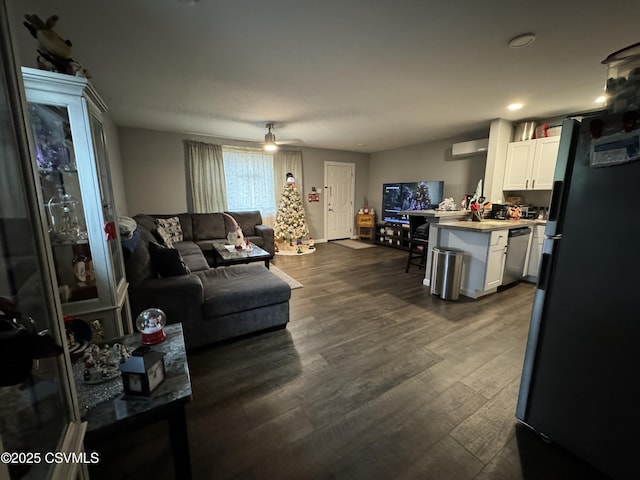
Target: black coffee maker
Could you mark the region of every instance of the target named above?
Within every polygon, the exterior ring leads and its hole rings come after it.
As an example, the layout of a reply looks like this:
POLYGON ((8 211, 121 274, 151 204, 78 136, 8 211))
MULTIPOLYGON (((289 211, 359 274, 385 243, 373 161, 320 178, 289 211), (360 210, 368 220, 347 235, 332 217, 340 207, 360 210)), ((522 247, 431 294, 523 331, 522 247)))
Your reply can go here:
POLYGON ((493 219, 500 220, 507 220, 507 210, 508 206, 505 204, 499 204, 493 203, 490 211, 488 217, 493 219))

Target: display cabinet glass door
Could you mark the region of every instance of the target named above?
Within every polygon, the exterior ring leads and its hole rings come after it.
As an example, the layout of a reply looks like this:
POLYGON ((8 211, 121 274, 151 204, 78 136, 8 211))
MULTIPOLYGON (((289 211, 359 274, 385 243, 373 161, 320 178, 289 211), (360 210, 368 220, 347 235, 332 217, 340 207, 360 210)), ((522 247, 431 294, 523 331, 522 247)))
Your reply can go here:
MULTIPOLYGON (((42 226, 42 199, 38 199, 27 139, 27 129, 20 97, 19 82, 9 44, 4 0, 0 0, 0 154, 0 359, 0 451, 13 454, 12 462, 0 461, 0 478, 76 478, 79 465, 47 463, 43 460, 46 452, 65 451, 78 453, 82 449, 84 426, 81 422, 75 397, 65 333, 46 246, 47 233, 42 226), (51 340, 45 350, 39 341, 43 339, 51 340)), ((49 191, 55 203, 62 198, 53 208, 64 208, 65 202, 74 207, 66 195, 75 196, 71 182, 67 185, 68 172, 61 170, 62 180, 50 168, 52 177, 49 191), (63 191, 57 191, 62 181, 63 191)), ((70 246, 82 245, 82 222, 75 223, 75 217, 56 210, 56 228, 65 233, 70 246)), ((59 150, 56 157, 71 169, 72 151, 59 150)), ((60 122, 60 132, 64 140, 64 123, 60 122)), ((52 111, 53 119, 61 112, 52 111)))
POLYGON ((111 258, 113 280, 113 284, 119 288, 125 280, 124 264, 122 256, 122 250, 119 243, 119 232, 117 228, 117 219, 114 204, 110 172, 108 170, 108 159, 103 125, 97 115, 91 114, 91 128, 94 150, 96 157, 98 168, 98 176, 105 227, 106 238, 109 243, 109 251, 111 258))
POLYGON ((28 110, 36 151, 37 167, 42 194, 44 201, 58 284, 59 294, 63 303, 99 298, 84 209, 69 117, 66 107, 33 103, 29 103, 28 110))

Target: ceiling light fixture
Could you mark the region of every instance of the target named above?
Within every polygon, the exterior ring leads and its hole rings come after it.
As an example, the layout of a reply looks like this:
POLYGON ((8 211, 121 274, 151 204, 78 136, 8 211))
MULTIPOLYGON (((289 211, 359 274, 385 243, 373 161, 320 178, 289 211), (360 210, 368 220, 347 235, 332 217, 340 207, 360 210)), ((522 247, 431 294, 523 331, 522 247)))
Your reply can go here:
POLYGON ((507 108, 512 111, 515 111, 521 109, 523 106, 523 104, 519 103, 515 103, 508 105, 508 107, 507 108))
POLYGON ((508 46, 511 48, 521 48, 527 46, 531 44, 535 41, 536 37, 534 33, 524 33, 517 36, 508 41, 508 46))
POLYGON ((606 97, 604 96, 598 96, 600 97, 596 98, 595 103, 599 103, 600 104, 605 102, 606 101, 606 97))
POLYGON ((273 123, 268 123, 265 127, 269 130, 265 135, 264 147, 263 147, 265 151, 275 151, 279 148, 276 143, 276 139, 275 134, 272 133, 273 123))

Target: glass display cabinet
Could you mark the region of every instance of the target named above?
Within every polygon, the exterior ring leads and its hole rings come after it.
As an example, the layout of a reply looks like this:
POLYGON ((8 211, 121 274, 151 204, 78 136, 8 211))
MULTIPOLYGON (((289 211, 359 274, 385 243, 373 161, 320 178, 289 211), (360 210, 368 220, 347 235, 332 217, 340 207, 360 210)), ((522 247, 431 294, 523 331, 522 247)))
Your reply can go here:
POLYGON ((93 325, 106 338, 117 337, 132 330, 123 260, 112 190, 102 116, 107 109, 101 98, 86 78, 23 67, 22 72, 27 102, 27 112, 35 150, 35 163, 41 200, 44 204, 53 263, 56 274, 58 292, 64 315, 81 319, 93 325))
POLYGON ((20 75, 15 66, 4 0, 0 0, 0 363, 0 450, 3 454, 0 464, 0 479, 32 479, 43 478, 60 479, 85 478, 86 467, 78 463, 54 463, 43 460, 48 451, 81 455, 86 427, 79 411, 65 329, 50 261, 48 233, 43 226, 41 201, 38 197, 27 137, 29 127, 23 115, 25 107, 20 75))

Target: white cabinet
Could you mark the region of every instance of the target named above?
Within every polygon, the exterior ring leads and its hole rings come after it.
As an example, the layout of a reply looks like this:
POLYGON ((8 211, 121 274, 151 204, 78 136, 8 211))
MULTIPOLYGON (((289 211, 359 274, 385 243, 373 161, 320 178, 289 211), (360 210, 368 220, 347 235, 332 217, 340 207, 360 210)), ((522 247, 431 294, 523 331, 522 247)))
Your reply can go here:
POLYGON ((533 232, 529 254, 527 270, 527 279, 532 281, 537 279, 539 271, 539 266, 542 253, 542 249, 544 238, 545 225, 536 225, 533 232))
POLYGON ((505 259, 506 248, 508 236, 508 231, 503 231, 491 232, 487 259, 485 277, 484 290, 488 290, 496 288, 502 284, 505 259))
POLYGON ((49 246, 64 314, 80 318, 89 322, 99 319, 107 338, 121 335, 131 328, 131 324, 123 259, 113 200, 102 115, 106 112, 106 106, 86 78, 23 67, 22 72, 26 92, 28 117, 34 142, 35 154, 33 169, 38 178, 38 196, 48 224, 49 246))
POLYGON ((461 294, 473 298, 477 298, 495 292, 502 282, 508 233, 507 229, 495 231, 476 231, 448 228, 446 224, 436 224, 438 232, 437 237, 437 246, 454 248, 464 251, 461 286, 461 294))
POLYGON ((552 188, 560 137, 557 136, 519 142, 513 142, 508 145, 503 190, 511 191, 516 190, 551 190, 552 188))

